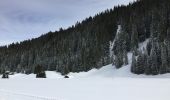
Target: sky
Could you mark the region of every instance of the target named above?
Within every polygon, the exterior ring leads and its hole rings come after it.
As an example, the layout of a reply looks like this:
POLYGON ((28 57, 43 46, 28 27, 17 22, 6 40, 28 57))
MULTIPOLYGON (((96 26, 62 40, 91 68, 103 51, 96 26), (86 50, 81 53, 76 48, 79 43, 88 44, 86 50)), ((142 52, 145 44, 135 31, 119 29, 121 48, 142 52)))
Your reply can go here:
POLYGON ((18 42, 29 39, 41 36, 41 35, 50 31, 55 31, 59 29, 60 27, 65 28, 75 24, 78 21, 80 21, 90 16, 93 16, 98 13, 107 9, 113 8, 114 6, 123 4, 126 5, 130 2, 135 1, 133 0, 0 0, 0 45, 7 45, 14 42, 18 42))

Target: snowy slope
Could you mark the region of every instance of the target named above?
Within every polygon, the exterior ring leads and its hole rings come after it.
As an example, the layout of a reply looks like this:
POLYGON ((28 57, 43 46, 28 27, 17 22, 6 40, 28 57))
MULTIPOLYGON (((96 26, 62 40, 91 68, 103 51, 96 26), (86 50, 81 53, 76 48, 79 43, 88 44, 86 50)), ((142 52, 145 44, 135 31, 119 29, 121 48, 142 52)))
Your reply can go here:
MULTIPOLYGON (((10 79, 0 79, 0 100, 170 100, 170 95, 169 97, 170 89, 170 79, 168 78, 155 78, 159 76, 155 76, 152 78, 153 76, 149 76, 139 75, 134 75, 128 72, 129 70, 129 66, 126 66, 118 70, 114 69, 113 66, 109 65, 104 67, 99 70, 94 69, 88 72, 76 73, 70 73, 71 78, 70 79, 66 79, 60 76, 60 75, 56 76, 55 72, 47 72, 47 76, 51 75, 49 78, 45 79, 38 79, 32 78, 32 74, 27 76, 21 75, 25 77, 25 79, 19 78, 20 75, 19 75, 10 79), (54 74, 56 77, 52 77, 54 74)), ((170 76, 168 74, 164 76, 170 76)), ((165 77, 160 75, 159 77, 165 77)))

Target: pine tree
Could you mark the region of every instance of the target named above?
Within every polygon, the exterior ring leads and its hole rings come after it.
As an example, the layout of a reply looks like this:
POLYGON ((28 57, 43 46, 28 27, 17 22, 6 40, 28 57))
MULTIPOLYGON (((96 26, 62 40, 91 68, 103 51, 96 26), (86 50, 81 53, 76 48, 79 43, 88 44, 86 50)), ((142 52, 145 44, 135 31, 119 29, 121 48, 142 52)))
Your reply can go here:
POLYGON ((137 69, 136 74, 143 74, 144 72, 144 65, 145 63, 143 55, 141 51, 140 50, 139 56, 137 58, 137 68, 136 66, 137 69))
POLYGON ((156 46, 156 52, 157 58, 158 70, 160 70, 160 66, 162 65, 161 54, 161 43, 157 41, 156 46))
POLYGON ((64 71, 63 75, 66 75, 70 72, 68 66, 66 66, 64 67, 64 71))
POLYGON ((126 41, 124 41, 123 44, 122 49, 123 47, 123 61, 124 65, 128 65, 128 61, 127 50, 126 41))
POLYGON ((136 58, 134 53, 133 52, 132 58, 131 71, 132 73, 136 73, 136 66, 137 68, 136 62, 136 58))
POLYGON ((46 78, 46 75, 44 69, 41 65, 37 65, 35 68, 34 73, 36 74, 36 78, 46 78))
POLYGON ((124 51, 123 55, 123 59, 124 65, 128 65, 128 56, 127 51, 124 51))
POLYGON ((9 72, 5 72, 4 74, 3 72, 2 78, 9 78, 9 72))
POLYGON ((121 24, 118 29, 117 35, 114 43, 113 50, 115 57, 115 61, 114 59, 115 63, 114 61, 116 68, 118 68, 122 67, 123 64, 126 65, 128 64, 127 49, 128 38, 128 34, 126 33, 125 28, 124 30, 121 26, 121 24))
POLYGON ((152 60, 151 56, 148 56, 147 59, 147 66, 145 66, 145 74, 148 75, 152 74, 151 70, 152 64, 152 60))
POLYGON ((144 53, 143 54, 143 58, 144 62, 143 67, 144 65, 144 72, 146 75, 146 73, 148 69, 147 63, 148 59, 148 53, 146 49, 144 47, 143 49, 144 53))
POLYGON ((167 30, 167 36, 166 41, 167 51, 167 55, 168 63, 167 72, 170 72, 170 26, 167 30))
POLYGON ((152 60, 151 64, 152 62, 151 68, 151 72, 153 75, 157 75, 159 73, 158 66, 158 60, 156 52, 157 52, 156 49, 155 45, 153 45, 151 52, 151 62, 152 60))
POLYGON ((137 28, 135 24, 133 24, 132 27, 131 41, 131 50, 134 51, 137 47, 138 49, 138 33, 137 28))
POLYGON ((150 39, 149 40, 149 41, 146 46, 146 48, 148 55, 150 55, 152 47, 152 43, 150 39))
POLYGON ((157 38, 158 34, 158 14, 156 12, 158 11, 153 10, 151 14, 152 14, 152 20, 150 28, 151 39, 152 38, 154 39, 157 38))
POLYGON ((119 55, 115 55, 115 59, 114 63, 117 69, 118 68, 122 67, 123 63, 123 60, 121 55, 121 53, 119 57, 119 55))
POLYGON ((168 63, 167 50, 166 46, 163 42, 161 45, 161 56, 162 64, 160 68, 160 73, 163 74, 167 72, 168 71, 166 71, 168 67, 168 63))

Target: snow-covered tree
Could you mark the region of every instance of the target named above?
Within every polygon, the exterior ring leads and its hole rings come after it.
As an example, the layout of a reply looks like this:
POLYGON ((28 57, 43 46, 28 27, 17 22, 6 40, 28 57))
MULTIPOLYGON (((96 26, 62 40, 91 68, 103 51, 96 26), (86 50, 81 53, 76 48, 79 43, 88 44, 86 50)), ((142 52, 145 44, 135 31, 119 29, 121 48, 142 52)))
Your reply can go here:
POLYGON ((136 73, 136 66, 137 68, 136 62, 136 58, 134 53, 133 52, 132 58, 131 71, 132 73, 136 73))
POLYGON ((141 51, 140 50, 139 55, 137 58, 136 72, 136 74, 143 74, 144 72, 144 63, 145 65, 144 57, 141 51))
POLYGON ((136 51, 136 48, 138 48, 138 33, 137 28, 135 24, 133 24, 132 27, 131 42, 131 49, 132 51, 136 51))
POLYGON ((152 62, 151 69, 151 73, 154 75, 158 74, 159 72, 158 66, 159 68, 158 64, 158 60, 156 52, 157 52, 155 46, 153 46, 151 50, 151 56, 150 54, 151 58, 151 64, 152 62))
POLYGON ((115 58, 114 63, 116 67, 116 68, 120 68, 123 64, 126 65, 128 64, 127 49, 128 37, 129 39, 128 33, 121 27, 123 26, 119 26, 117 34, 115 40, 113 48, 113 50, 115 58))
POLYGON ((168 64, 168 58, 166 45, 163 43, 161 45, 161 59, 162 65, 160 67, 160 73, 163 74, 167 72, 168 64))

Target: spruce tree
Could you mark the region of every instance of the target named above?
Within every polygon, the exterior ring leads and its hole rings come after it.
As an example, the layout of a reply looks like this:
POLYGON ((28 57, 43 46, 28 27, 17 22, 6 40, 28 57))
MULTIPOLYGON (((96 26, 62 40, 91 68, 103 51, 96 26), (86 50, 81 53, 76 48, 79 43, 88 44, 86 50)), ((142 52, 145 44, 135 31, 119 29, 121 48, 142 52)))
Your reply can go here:
POLYGON ((144 70, 145 75, 148 69, 147 63, 148 59, 148 53, 146 49, 144 47, 143 51, 144 51, 143 55, 144 65, 143 63, 144 69, 144 70))
POLYGON ((138 34, 137 27, 134 23, 132 26, 131 42, 131 50, 134 51, 137 47, 138 49, 138 34))
POLYGON ((123 44, 122 49, 123 47, 123 61, 124 65, 128 65, 128 59, 127 50, 126 41, 124 41, 123 44))
POLYGON ((163 43, 162 42, 161 49, 161 56, 162 64, 160 68, 160 74, 163 74, 167 72, 168 64, 167 50, 166 45, 163 43))
POLYGON ((150 30, 151 38, 155 39, 156 37, 157 39, 158 33, 158 16, 157 11, 154 10, 150 13, 152 14, 151 18, 152 17, 151 25, 150 26, 150 30))
POLYGON ((151 56, 148 56, 147 59, 147 66, 145 66, 145 74, 148 75, 152 74, 151 71, 152 64, 152 60, 151 56))
POLYGON ((146 46, 146 48, 148 55, 150 55, 152 47, 152 43, 150 38, 149 41, 146 46))
POLYGON ((134 53, 133 52, 132 58, 131 71, 132 73, 136 73, 136 66, 137 68, 136 62, 136 58, 134 53))
POLYGON ((144 63, 145 65, 144 57, 141 51, 140 50, 139 56, 137 58, 137 65, 136 69, 137 67, 136 74, 143 74, 144 72, 144 63))
POLYGON ((170 72, 170 26, 167 30, 167 36, 166 41, 167 51, 167 55, 168 63, 167 72, 170 72))
POLYGON ((115 54, 115 59, 114 63, 116 68, 118 68, 122 67, 123 63, 123 60, 121 54, 119 55, 120 54, 116 55, 115 54))
POLYGON ((41 65, 37 65, 34 70, 35 75, 36 73, 36 78, 46 78, 46 74, 43 67, 41 65))
POLYGON ((154 44, 151 51, 151 62, 152 60, 151 64, 152 62, 151 68, 151 72, 153 75, 157 75, 159 73, 158 66, 158 60, 156 52, 157 52, 154 44))

